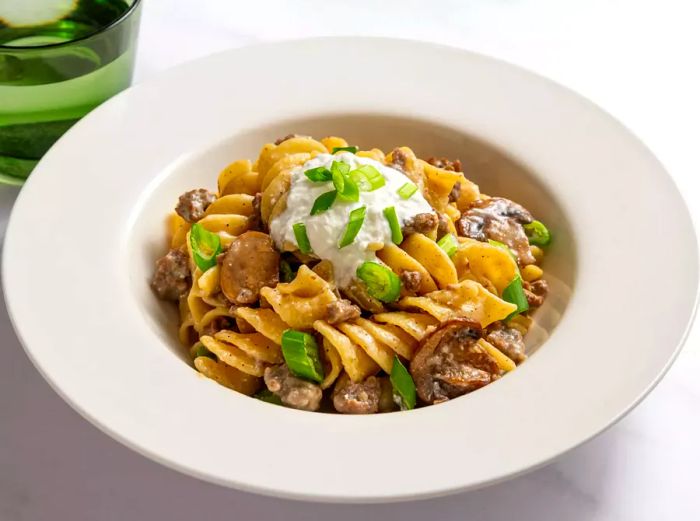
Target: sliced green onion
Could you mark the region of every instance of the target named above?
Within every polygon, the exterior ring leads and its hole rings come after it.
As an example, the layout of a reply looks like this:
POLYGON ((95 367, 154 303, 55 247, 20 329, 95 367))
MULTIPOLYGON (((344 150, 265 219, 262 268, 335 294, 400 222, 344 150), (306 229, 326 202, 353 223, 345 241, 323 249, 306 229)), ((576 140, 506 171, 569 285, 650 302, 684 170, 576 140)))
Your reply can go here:
POLYGON ((403 185, 397 190, 398 195, 403 199, 408 199, 419 189, 416 185, 410 182, 408 182, 403 185))
POLYGON ((280 260, 280 281, 286 283, 291 282, 295 278, 296 274, 294 270, 289 262, 285 260, 280 260))
POLYGON ((311 245, 306 231, 306 227, 304 223, 297 223, 292 226, 293 230, 297 244, 301 253, 307 254, 312 252, 311 245))
POLYGON ((396 212, 395 207, 391 206, 384 209, 383 213, 387 220, 389 224, 391 232, 392 238, 392 242, 395 244, 400 244, 403 240, 403 236, 401 228, 396 212))
POLYGON ((400 297, 401 283, 399 277, 389 268, 379 263, 367 261, 358 267, 356 273, 357 277, 365 283, 369 295, 383 302, 395 302, 400 297))
POLYGON ((324 372, 320 361, 317 343, 312 335, 307 333, 291 329, 283 331, 282 340, 282 354, 289 369, 295 376, 320 383, 324 377, 324 372))
POLYGON ((195 359, 202 356, 217 360, 216 355, 207 349, 201 342, 197 342, 197 343, 193 345, 190 349, 190 353, 193 359, 195 359))
POLYGON ((451 257, 457 252, 458 248, 458 242, 453 234, 445 234, 437 243, 439 247, 450 257, 451 257))
POLYGON ((501 249, 507 252, 513 259, 517 264, 517 257, 513 251, 505 244, 496 240, 488 239, 488 243, 491 245, 501 249))
POLYGON ((529 243, 538 246, 547 246, 551 241, 551 235, 548 229, 541 221, 534 220, 530 223, 523 225, 523 227, 529 239, 529 243))
POLYGON ((346 201, 355 202, 359 201, 359 189, 356 183, 349 176, 350 167, 347 163, 334 161, 331 166, 332 181, 337 192, 337 196, 341 199, 346 201))
POLYGON ((516 276, 503 291, 502 298, 506 301, 514 304, 517 306, 516 310, 505 319, 509 320, 516 315, 529 309, 529 305, 523 288, 521 276, 516 274, 516 276))
POLYGON ((336 190, 331 190, 333 191, 326 192, 317 197, 313 204, 310 215, 316 215, 324 212, 328 210, 332 205, 336 198, 337 192, 336 190))
POLYGON ((190 243, 195 263, 199 269, 203 272, 216 265, 216 257, 222 251, 220 237, 216 234, 208 231, 201 225, 195 222, 192 226, 190 233, 190 243))
POLYGON ((326 182, 332 180, 332 175, 329 169, 325 167, 321 166, 305 171, 304 174, 307 178, 313 182, 326 182))
POLYGON ((349 173, 350 178, 356 183, 361 191, 373 191, 385 185, 386 181, 381 172, 371 165, 364 165, 357 168, 349 173))
POLYGON ((345 147, 333 147, 331 153, 334 154, 341 151, 346 151, 355 154, 358 152, 359 148, 356 146, 349 146, 345 147))
POLYGON ((338 173, 344 176, 348 174, 351 168, 349 164, 342 161, 333 161, 332 165, 330 170, 332 175, 338 173))
POLYGON ((391 372, 390 377, 394 393, 400 400, 402 410, 409 410, 415 408, 416 402, 416 388, 412 377, 409 372, 401 362, 398 357, 395 355, 391 372))
POLYGON ((339 242, 337 247, 342 248, 353 243, 363 224, 366 212, 366 207, 363 206, 350 211, 349 221, 339 242))
POLYGON ((283 405, 281 398, 267 389, 264 389, 252 396, 255 398, 265 402, 277 405, 283 405))

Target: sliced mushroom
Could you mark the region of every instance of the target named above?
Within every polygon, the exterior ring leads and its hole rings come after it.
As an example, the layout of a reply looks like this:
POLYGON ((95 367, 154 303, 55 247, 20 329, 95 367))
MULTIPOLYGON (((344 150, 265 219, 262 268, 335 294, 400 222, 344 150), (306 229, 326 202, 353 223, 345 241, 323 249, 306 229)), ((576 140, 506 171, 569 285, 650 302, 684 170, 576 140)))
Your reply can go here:
POLYGON ((530 251, 529 242, 522 225, 532 222, 533 217, 524 207, 505 198, 491 198, 489 199, 475 201, 472 205, 461 217, 456 224, 457 231, 461 235, 482 241, 490 239, 506 244, 516 253, 521 266, 534 263, 535 259, 530 251))
POLYGON ((424 403, 433 404, 448 400, 475 390, 486 385, 500 376, 500 371, 496 361, 477 343, 483 334, 480 324, 461 318, 446 322, 422 340, 410 366, 410 371, 415 382, 418 396, 424 403))
POLYGON ((228 300, 237 305, 252 304, 258 300, 260 289, 267 286, 272 287, 278 283, 280 258, 279 254, 274 248, 271 238, 266 234, 255 231, 248 231, 237 237, 223 256, 221 263, 220 280, 221 289, 228 300))

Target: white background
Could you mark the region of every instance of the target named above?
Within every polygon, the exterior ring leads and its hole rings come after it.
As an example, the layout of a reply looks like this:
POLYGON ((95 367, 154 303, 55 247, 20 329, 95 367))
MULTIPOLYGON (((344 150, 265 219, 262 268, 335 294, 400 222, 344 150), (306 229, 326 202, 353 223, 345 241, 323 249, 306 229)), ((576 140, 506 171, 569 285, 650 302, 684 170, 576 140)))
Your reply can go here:
MULTIPOLYGON (((448 498, 403 504, 367 506, 318 505, 254 496, 203 483, 152 463, 106 437, 66 406, 33 369, 15 338, 2 307, 0 321, 0 521, 37 520, 289 520, 484 520, 699 520, 700 504, 697 473, 700 463, 700 327, 694 328, 680 357, 658 388, 630 415, 601 436, 546 468, 497 486, 448 498)), ((616 116, 649 145, 676 179, 696 219, 700 216, 700 10, 696 1, 617 1, 515 0, 443 1, 317 1, 145 0, 135 80, 145 80, 165 68, 218 50, 268 41, 309 36, 358 34, 392 36, 434 41, 475 50, 530 68, 582 93, 616 116)), ((0 187, 0 229, 2 231, 17 190, 0 187)), ((654 285, 663 283, 664 273, 656 273, 638 283, 649 285, 650 306, 671 305, 653 300, 654 285)), ((232 71, 244 81, 255 81, 255 71, 232 71)), ((673 251, 657 251, 651 236, 648 255, 673 255, 673 251)), ((609 209, 611 233, 625 233, 615 228, 615 208, 609 209)), ((209 446, 208 433, 202 433, 202 446, 209 446)), ((391 469, 374 468, 391 478, 391 469)), ((436 71, 448 81, 451 71, 436 71)))

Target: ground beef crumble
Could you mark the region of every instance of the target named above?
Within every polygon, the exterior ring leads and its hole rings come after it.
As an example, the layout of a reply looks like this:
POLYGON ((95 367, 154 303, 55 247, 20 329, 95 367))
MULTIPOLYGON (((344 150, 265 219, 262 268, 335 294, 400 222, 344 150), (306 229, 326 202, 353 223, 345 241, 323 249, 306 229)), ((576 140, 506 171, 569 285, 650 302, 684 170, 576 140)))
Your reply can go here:
POLYGON ((216 200, 216 195, 205 189, 200 188, 186 192, 179 197, 178 203, 175 209, 176 213, 182 217, 186 222, 194 223, 198 221, 203 217, 208 206, 216 200))
POLYGON ((158 297, 164 300, 172 300, 176 301, 188 292, 191 284, 191 276, 187 254, 183 251, 178 249, 172 249, 163 257, 157 260, 155 269, 151 284, 158 297))

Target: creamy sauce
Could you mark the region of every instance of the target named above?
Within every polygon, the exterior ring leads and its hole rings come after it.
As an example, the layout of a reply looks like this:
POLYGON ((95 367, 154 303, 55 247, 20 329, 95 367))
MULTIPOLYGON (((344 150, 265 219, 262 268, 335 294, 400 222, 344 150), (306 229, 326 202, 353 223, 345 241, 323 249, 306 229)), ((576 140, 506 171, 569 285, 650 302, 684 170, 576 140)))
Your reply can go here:
POLYGON ((359 157, 348 152, 342 152, 334 155, 322 153, 291 172, 291 186, 288 196, 286 210, 270 222, 270 234, 279 250, 285 250, 285 244, 298 246, 291 226, 303 222, 315 257, 328 260, 333 264, 336 282, 341 287, 347 287, 355 277, 355 273, 359 265, 366 261, 380 262, 373 251, 392 241, 389 224, 383 213, 384 208, 394 206, 401 227, 419 213, 433 213, 433 209, 418 190, 408 199, 402 199, 396 191, 410 180, 401 172, 369 158, 359 157), (319 183, 312 182, 304 174, 306 170, 322 166, 330 168, 333 161, 342 161, 349 164, 352 169, 362 165, 372 165, 382 174, 386 182, 384 186, 371 192, 360 192, 360 200, 356 202, 346 202, 337 198, 330 209, 323 213, 313 216, 309 215, 314 202, 319 195, 334 189, 331 181, 319 183), (339 250, 338 243, 345 230, 351 210, 366 205, 366 215, 361 229, 352 244, 339 250))

